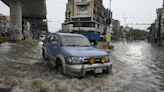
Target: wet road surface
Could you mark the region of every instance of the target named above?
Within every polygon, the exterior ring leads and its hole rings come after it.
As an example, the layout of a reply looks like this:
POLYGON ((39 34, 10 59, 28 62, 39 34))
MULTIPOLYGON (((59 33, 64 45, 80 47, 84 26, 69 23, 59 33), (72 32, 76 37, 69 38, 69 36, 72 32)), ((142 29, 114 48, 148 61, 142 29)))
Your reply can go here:
POLYGON ((88 75, 82 79, 72 78, 62 75, 54 70, 50 69, 44 62, 41 55, 41 48, 42 44, 41 42, 37 42, 20 44, 4 43, 0 45, 0 88, 6 88, 11 87, 12 92, 164 92, 164 47, 159 47, 155 46, 143 41, 138 42, 131 42, 133 43, 120 42, 114 43, 115 49, 111 51, 110 55, 114 66, 113 69, 113 73, 110 75, 105 74, 95 75, 88 75))

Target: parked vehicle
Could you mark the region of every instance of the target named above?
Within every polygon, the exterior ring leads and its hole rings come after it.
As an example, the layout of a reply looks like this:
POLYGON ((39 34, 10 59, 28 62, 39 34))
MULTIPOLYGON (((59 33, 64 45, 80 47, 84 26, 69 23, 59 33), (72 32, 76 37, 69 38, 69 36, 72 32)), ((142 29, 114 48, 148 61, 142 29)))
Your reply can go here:
POLYGON ((43 58, 49 65, 54 67, 60 72, 64 74, 66 74, 77 77, 84 77, 88 71, 92 71, 95 73, 110 73, 112 69, 112 63, 110 60, 108 53, 92 47, 88 39, 84 36, 79 34, 61 33, 56 33, 54 34, 49 34, 46 39, 43 45, 42 52, 43 50, 43 58))
POLYGON ((101 36, 100 32, 89 31, 89 32, 78 31, 75 31, 71 33, 81 34, 85 36, 89 39, 89 41, 94 43, 95 44, 99 41, 101 40, 101 36))

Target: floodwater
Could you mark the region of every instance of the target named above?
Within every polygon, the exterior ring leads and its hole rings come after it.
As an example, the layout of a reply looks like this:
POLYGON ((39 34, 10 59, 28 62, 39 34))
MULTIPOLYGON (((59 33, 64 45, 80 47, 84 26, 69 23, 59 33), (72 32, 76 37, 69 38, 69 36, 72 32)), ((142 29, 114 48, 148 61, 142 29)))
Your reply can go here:
POLYGON ((42 43, 40 42, 25 43, 21 44, 4 43, 0 45, 0 92, 164 92, 164 47, 159 47, 150 44, 144 41, 140 41, 138 42, 127 43, 125 42, 119 42, 112 44, 116 47, 111 52, 110 56, 113 63, 113 73, 110 75, 105 74, 93 75, 88 75, 84 78, 80 79, 72 78, 62 75, 54 70, 50 69, 44 62, 41 55, 41 49, 42 43))

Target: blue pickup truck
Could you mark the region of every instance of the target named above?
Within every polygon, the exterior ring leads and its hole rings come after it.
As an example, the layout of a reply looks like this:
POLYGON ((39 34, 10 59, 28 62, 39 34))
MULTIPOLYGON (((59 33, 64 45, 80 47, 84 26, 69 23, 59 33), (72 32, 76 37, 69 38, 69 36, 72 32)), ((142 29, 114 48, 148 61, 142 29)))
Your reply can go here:
POLYGON ((95 73, 111 73, 112 67, 112 63, 110 60, 108 53, 92 47, 88 39, 84 36, 79 34, 61 33, 55 33, 53 34, 49 34, 43 44, 42 52, 43 58, 47 63, 54 67, 61 73, 79 77, 84 77, 88 71, 92 71, 95 73))

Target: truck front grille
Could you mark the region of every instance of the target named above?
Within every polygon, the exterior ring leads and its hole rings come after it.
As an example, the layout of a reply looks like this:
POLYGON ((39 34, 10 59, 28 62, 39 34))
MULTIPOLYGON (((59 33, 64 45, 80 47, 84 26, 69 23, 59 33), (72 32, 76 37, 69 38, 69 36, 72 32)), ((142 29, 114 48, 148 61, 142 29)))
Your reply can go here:
MULTIPOLYGON (((83 64, 90 64, 89 59, 90 58, 85 58, 83 62, 83 64)), ((101 58, 95 58, 95 63, 102 63, 101 60, 101 58)))

